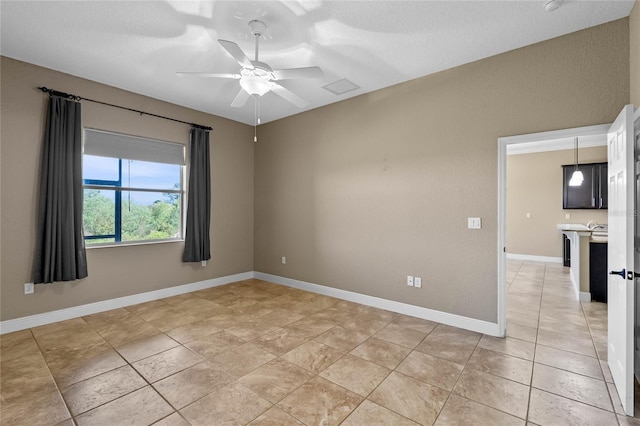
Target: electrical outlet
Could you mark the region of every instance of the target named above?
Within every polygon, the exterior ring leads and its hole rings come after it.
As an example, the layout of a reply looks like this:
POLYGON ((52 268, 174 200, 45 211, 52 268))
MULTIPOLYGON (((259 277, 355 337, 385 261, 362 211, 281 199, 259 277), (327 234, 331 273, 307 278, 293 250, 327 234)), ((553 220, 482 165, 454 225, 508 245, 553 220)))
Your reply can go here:
POLYGON ((565 219, 569 219, 571 218, 571 214, 570 213, 566 213, 565 215, 565 219))
POLYGON ((282 256, 281 261, 282 264, 286 264, 286 257, 284 256, 282 256))
POLYGON ((468 229, 481 229, 481 218, 477 217, 469 217, 468 220, 468 229))
POLYGON ((526 217, 527 219, 531 218, 531 213, 526 213, 526 217))
POLYGON ((33 294, 34 292, 34 283, 25 283, 24 286, 24 294, 33 294))
POLYGON ((414 277, 412 276, 407 276, 407 284, 408 286, 412 286, 413 288, 414 284, 414 277))
POLYGON ((421 288, 422 284, 422 282, 421 277, 414 277, 414 287, 419 288, 421 288))
POLYGON ((207 260, 202 260, 201 262, 201 266, 204 267, 206 267, 207 263, 207 260))

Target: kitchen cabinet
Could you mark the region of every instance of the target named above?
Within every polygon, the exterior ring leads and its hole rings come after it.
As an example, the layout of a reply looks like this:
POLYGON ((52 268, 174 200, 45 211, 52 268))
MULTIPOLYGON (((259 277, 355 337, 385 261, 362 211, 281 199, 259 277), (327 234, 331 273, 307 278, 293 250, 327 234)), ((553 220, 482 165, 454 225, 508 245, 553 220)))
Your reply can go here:
POLYGON ((578 164, 578 169, 583 173, 584 179, 582 185, 573 187, 568 185, 575 168, 575 165, 563 165, 563 209, 608 209, 608 204, 607 200, 608 196, 607 163, 578 164))
POLYGON ((608 246, 606 242, 595 242, 591 241, 589 245, 590 258, 589 267, 591 300, 595 301, 607 303, 607 283, 608 277, 607 272, 607 256, 608 246))
POLYGON ((563 236, 563 266, 568 267, 572 266, 571 265, 571 242, 564 233, 563 236))

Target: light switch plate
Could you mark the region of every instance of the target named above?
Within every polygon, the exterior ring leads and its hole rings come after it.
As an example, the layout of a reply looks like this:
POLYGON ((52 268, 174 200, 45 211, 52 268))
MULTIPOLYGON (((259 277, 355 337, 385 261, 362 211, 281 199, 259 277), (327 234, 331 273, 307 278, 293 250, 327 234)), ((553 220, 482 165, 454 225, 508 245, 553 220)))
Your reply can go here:
POLYGON ((421 277, 414 277, 414 287, 419 288, 421 288, 422 284, 422 282, 421 277))
POLYGON ((34 283, 25 283, 24 286, 24 294, 33 294, 34 292, 34 283))
POLYGON ((481 218, 477 217, 469 217, 468 220, 468 229, 481 229, 481 218))
POLYGON ((414 277, 412 276, 407 276, 407 284, 408 286, 412 286, 413 288, 414 284, 414 277))

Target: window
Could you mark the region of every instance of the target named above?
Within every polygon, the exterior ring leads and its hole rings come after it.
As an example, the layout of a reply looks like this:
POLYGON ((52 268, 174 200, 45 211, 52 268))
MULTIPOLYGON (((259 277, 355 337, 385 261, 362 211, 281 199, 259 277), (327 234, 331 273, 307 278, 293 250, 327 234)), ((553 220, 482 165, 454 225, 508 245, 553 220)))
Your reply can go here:
POLYGON ((83 163, 84 204, 83 218, 85 238, 87 245, 107 244, 146 241, 173 240, 182 238, 184 151, 183 145, 85 128, 83 163))

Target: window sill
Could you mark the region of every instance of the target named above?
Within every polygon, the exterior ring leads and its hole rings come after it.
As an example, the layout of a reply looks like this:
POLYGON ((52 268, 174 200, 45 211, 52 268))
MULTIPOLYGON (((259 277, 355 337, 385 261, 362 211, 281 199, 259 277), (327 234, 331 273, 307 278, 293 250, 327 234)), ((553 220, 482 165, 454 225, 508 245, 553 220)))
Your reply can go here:
POLYGON ((85 248, 88 250, 108 248, 122 247, 137 246, 152 245, 172 243, 183 243, 185 239, 171 239, 169 240, 143 241, 122 242, 116 243, 105 243, 101 244, 89 245, 85 243, 85 248))

